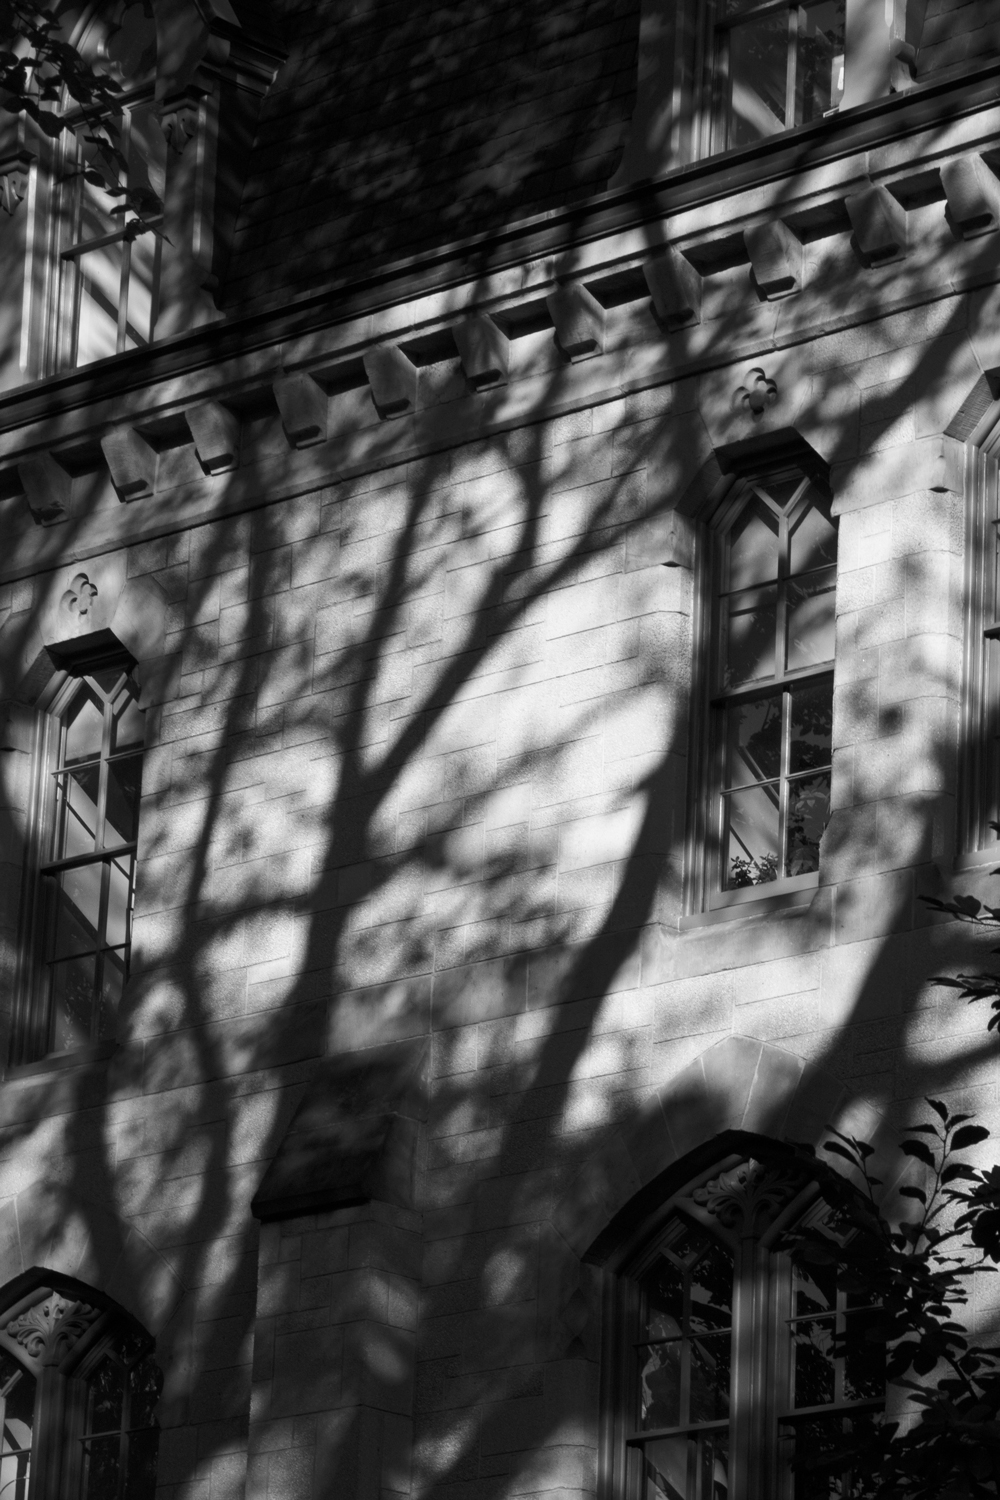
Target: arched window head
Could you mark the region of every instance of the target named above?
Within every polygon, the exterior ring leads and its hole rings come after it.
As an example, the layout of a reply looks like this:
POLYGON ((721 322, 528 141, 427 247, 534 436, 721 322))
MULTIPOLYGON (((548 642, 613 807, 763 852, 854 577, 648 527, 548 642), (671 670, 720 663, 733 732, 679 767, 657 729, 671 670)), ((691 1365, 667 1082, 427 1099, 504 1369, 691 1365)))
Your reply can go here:
POLYGON ((54 1054, 75 1054, 91 1046, 113 1042, 130 956, 144 726, 136 682, 125 664, 96 667, 88 674, 64 679, 40 725, 39 779, 32 853, 36 861, 25 948, 26 972, 15 1030, 12 1060, 26 1063, 54 1054))
POLYGON ((79 1283, 42 1272, 29 1272, 0 1292, 0 1495, 10 1500, 151 1500, 155 1490, 158 1429, 155 1413, 162 1378, 153 1358, 153 1342, 137 1322, 104 1297, 79 1283))
POLYGON ((799 1253, 796 1232, 809 1227, 837 1236, 837 1227, 818 1183, 798 1161, 728 1156, 694 1179, 662 1208, 622 1254, 607 1349, 616 1377, 609 1381, 603 1447, 605 1494, 619 1500, 826 1500, 849 1493, 850 1477, 832 1456, 879 1419, 885 1396, 884 1349, 865 1338, 875 1310, 839 1285, 833 1267, 816 1268, 799 1253), (805 1470, 795 1460, 831 1454, 831 1463, 805 1470))
POLYGON ((709 736, 705 799, 706 905, 725 906, 751 898, 762 888, 769 893, 817 883, 821 839, 830 811, 837 534, 825 492, 801 471, 790 469, 740 481, 718 513, 712 527, 711 621, 707 668, 709 736))

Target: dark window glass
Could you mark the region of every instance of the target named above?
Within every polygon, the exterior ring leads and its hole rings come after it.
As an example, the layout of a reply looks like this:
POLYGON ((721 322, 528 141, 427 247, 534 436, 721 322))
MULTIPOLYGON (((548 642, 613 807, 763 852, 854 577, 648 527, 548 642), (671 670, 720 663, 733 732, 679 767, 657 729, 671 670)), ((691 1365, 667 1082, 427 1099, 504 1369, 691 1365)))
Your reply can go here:
POLYGON ((82 1439, 85 1455, 85 1500, 150 1500, 155 1488, 159 1429, 153 1417, 161 1386, 161 1377, 148 1352, 148 1346, 133 1336, 118 1338, 90 1381, 86 1430, 82 1439))
POLYGON ((128 968, 141 776, 142 716, 131 679, 118 668, 81 680, 59 719, 57 762, 53 775, 54 810, 50 856, 42 870, 45 935, 45 1024, 36 1044, 38 1052, 71 1050, 114 1035, 118 1007, 128 968))

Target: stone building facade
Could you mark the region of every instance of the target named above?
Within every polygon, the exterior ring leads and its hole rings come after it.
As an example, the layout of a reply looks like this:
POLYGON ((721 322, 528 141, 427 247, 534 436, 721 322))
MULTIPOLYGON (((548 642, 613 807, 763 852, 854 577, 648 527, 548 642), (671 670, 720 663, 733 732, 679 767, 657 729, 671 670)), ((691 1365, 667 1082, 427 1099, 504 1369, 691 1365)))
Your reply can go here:
POLYGON ((991 889, 999 811, 996 440, 1000 425, 1000 26, 986 0, 825 0, 797 7, 593 0, 431 7, 143 0, 63 13, 66 36, 123 80, 120 159, 14 116, 4 136, 0 394, 3 1082, 0 1086, 0 1483, 46 1500, 198 1500, 505 1496, 717 1499, 821 1494, 790 1474, 790 1447, 870 1419, 883 1400, 876 1372, 848 1373, 827 1355, 843 1292, 806 1283, 781 1234, 825 1214, 822 1173, 808 1166, 832 1127, 873 1140, 896 1183, 895 1132, 925 1093, 996 1115, 996 1066, 979 1017, 945 999, 931 977, 970 962, 965 932, 931 918, 920 896, 991 889), (112 213, 115 183, 151 193, 138 234, 112 213))

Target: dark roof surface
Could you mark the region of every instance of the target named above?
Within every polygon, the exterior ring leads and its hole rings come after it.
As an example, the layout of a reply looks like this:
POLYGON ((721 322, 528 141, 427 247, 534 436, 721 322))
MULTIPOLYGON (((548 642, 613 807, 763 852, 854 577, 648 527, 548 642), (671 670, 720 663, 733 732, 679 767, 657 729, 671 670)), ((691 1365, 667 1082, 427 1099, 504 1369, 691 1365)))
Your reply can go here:
POLYGON ((618 163, 634 101, 639 0, 459 0, 448 6, 429 0, 314 0, 308 4, 284 2, 281 19, 289 55, 263 105, 223 295, 226 306, 278 299, 363 274, 379 265, 600 192, 618 163))

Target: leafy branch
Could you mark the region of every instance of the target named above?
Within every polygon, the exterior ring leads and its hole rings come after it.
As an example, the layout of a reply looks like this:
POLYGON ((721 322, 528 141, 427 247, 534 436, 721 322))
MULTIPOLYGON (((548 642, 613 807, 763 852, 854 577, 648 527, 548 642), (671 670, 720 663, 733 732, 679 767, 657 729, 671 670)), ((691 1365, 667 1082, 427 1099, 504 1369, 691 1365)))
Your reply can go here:
POLYGON ((59 21, 36 0, 5 0, 4 30, 0 31, 0 107, 12 114, 27 114, 45 135, 56 140, 65 130, 78 137, 86 161, 81 173, 86 181, 119 201, 110 211, 113 216, 136 215, 126 229, 128 239, 156 227, 148 221, 162 212, 162 202, 147 184, 128 185, 128 162, 120 146, 121 85, 111 74, 96 70, 76 47, 63 38, 59 21), (65 92, 78 108, 67 112, 62 109, 65 92))

